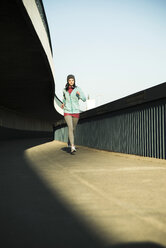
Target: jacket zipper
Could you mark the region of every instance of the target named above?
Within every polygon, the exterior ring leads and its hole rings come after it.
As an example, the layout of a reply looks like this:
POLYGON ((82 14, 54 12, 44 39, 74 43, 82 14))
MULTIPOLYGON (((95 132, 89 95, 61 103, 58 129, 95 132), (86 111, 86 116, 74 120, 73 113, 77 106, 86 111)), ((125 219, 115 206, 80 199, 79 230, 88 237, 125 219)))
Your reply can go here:
POLYGON ((71 97, 71 94, 69 94, 70 96, 70 100, 72 112, 73 114, 73 109, 71 97))

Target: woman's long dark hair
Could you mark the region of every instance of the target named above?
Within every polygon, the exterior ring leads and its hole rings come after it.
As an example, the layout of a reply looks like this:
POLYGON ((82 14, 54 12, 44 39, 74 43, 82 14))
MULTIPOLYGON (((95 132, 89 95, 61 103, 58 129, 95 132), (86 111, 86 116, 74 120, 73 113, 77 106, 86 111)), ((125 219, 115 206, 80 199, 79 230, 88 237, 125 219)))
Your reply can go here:
POLYGON ((74 79, 74 83, 72 87, 73 89, 77 87, 75 83, 75 79, 74 75, 68 75, 67 78, 67 82, 65 86, 65 90, 68 91, 69 87, 69 82, 68 84, 69 79, 72 79, 70 78, 74 79))

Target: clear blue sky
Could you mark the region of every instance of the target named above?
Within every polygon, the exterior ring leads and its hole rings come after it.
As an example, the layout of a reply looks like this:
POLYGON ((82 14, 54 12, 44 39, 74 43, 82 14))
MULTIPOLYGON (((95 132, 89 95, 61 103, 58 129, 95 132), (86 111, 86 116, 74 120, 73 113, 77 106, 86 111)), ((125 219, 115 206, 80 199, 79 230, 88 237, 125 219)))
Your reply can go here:
POLYGON ((66 78, 68 74, 75 74, 77 86, 80 86, 87 96, 89 94, 91 98, 95 98, 98 104, 103 104, 120 98, 161 83, 166 82, 166 0, 76 0, 43 0, 50 31, 53 50, 55 68, 56 92, 57 96, 62 100, 62 91, 66 83, 66 78))

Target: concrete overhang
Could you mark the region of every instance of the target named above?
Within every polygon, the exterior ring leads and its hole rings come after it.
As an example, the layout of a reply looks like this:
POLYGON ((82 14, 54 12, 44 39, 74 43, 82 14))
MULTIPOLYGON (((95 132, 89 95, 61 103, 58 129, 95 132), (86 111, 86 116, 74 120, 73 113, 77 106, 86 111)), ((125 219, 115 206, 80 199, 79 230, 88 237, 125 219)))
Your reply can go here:
POLYGON ((38 8, 36 2, 43 3, 39 1, 31 1, 3 0, 1 4, 0 27, 1 36, 0 43, 0 65, 1 69, 0 78, 0 107, 1 107, 26 115, 27 118, 34 118, 54 122, 62 118, 62 116, 55 110, 54 103, 55 90, 53 66, 51 59, 52 59, 51 49, 49 41, 49 33, 42 30, 45 28, 38 8))

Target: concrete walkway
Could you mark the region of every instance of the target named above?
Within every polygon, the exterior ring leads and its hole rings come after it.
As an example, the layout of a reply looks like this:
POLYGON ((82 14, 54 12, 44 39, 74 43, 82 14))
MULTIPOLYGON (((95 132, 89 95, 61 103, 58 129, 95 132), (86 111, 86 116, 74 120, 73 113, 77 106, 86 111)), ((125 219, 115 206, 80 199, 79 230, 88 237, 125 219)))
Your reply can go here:
POLYGON ((84 147, 78 147, 78 152, 74 155, 70 155, 66 148, 66 144, 60 142, 41 139, 35 139, 33 140, 23 140, 0 142, 0 218, 1 230, 0 247, 45 248, 81 248, 116 247, 120 248, 127 247, 140 248, 149 247, 162 247, 166 246, 166 161, 135 156, 101 151, 84 147))

